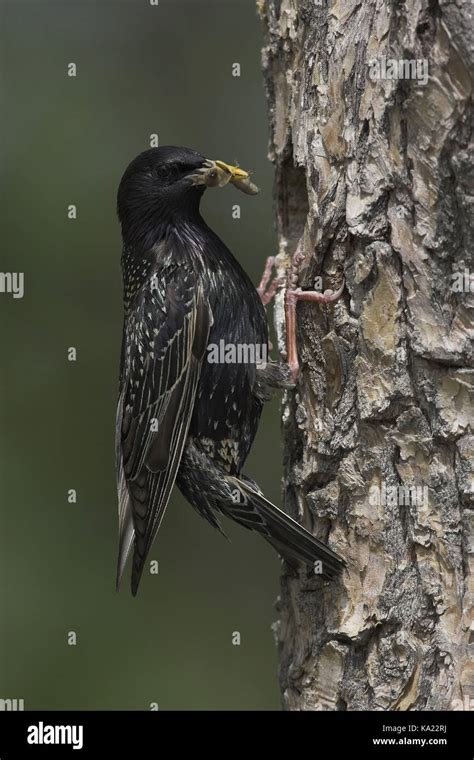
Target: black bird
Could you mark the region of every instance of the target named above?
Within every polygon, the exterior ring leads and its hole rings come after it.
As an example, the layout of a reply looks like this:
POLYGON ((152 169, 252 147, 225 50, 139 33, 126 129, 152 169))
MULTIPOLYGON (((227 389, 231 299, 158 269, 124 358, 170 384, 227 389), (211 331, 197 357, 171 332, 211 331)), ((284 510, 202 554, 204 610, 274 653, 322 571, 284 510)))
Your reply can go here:
POLYGON ((341 571, 344 562, 329 548, 265 498, 256 484, 241 473, 255 435, 263 405, 272 387, 284 386, 288 376, 283 365, 255 361, 248 353, 242 361, 211 362, 210 347, 259 346, 264 356, 268 343, 268 329, 265 311, 256 289, 233 255, 200 216, 200 200, 206 188, 231 183, 247 193, 258 192, 245 171, 218 161, 211 161, 189 148, 168 146, 147 150, 132 161, 124 173, 118 190, 117 207, 123 238, 122 268, 124 287, 124 318, 119 397, 116 422, 116 452, 119 504, 119 547, 117 586, 133 545, 132 592, 135 596, 146 558, 159 528, 175 481, 185 498, 204 517, 219 530, 218 514, 223 514, 266 538, 287 561, 320 562, 322 575, 331 579, 341 571))

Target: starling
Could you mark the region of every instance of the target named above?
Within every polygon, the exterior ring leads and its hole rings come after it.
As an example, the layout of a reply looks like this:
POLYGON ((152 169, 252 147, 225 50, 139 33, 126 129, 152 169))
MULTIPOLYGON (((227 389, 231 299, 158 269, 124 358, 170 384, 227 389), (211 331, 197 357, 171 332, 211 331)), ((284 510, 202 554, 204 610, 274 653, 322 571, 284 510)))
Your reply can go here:
MULTIPOLYGON (((174 483, 197 512, 220 531, 219 514, 261 534, 291 565, 300 561, 316 568, 327 578, 335 578, 345 563, 327 546, 264 497, 257 484, 241 472, 256 433, 264 401, 270 397, 272 388, 288 386, 288 379, 297 369, 293 348, 293 367, 265 361, 268 344, 268 328, 264 304, 276 287, 275 283, 265 292, 271 268, 270 260, 258 292, 236 259, 200 215, 200 201, 206 188, 231 184, 250 195, 259 191, 241 168, 208 159, 196 151, 182 147, 166 146, 147 150, 134 159, 124 173, 118 189, 117 208, 123 239, 122 268, 124 291, 124 317, 119 396, 116 420, 116 454, 119 509, 119 546, 117 586, 131 548, 133 552, 131 587, 135 596, 147 556, 160 527, 174 483), (211 361, 210 347, 217 348, 218 360, 211 361), (244 356, 235 352, 242 345, 247 351, 244 356)), ((291 320, 299 294, 294 287, 286 308, 291 320)))

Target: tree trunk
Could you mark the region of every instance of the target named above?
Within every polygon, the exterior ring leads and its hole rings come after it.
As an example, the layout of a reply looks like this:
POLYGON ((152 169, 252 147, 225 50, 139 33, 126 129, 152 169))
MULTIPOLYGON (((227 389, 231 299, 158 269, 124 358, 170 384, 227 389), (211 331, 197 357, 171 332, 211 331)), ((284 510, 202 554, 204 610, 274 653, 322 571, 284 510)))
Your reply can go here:
MULTIPOLYGON (((264 31, 263 63, 271 126, 270 157, 276 164, 276 210, 281 274, 301 238, 305 254, 298 285, 309 288, 320 275, 323 288, 339 286, 343 275, 347 286, 340 300, 326 306, 301 302, 298 313, 299 384, 283 398, 286 509, 348 561, 341 581, 330 585, 314 575, 284 573, 275 634, 278 642, 283 706, 288 709, 421 710, 474 708, 474 665, 468 660, 473 588, 469 589, 469 524, 473 515, 473 415, 472 293, 473 211, 470 80, 474 60, 468 0, 258 0, 264 31)), ((274 310, 279 343, 283 349, 282 294, 274 310)))

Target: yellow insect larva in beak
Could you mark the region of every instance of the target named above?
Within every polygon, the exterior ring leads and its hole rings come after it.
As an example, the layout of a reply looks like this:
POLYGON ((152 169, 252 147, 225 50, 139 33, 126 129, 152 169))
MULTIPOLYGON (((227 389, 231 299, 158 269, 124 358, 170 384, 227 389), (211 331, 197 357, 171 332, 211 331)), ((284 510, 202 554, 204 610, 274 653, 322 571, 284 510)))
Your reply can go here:
POLYGON ((251 181, 249 177, 243 179, 239 179, 235 178, 231 180, 231 183, 240 190, 245 193, 250 195, 254 195, 259 193, 259 188, 251 181))
POLYGON ((217 159, 216 161, 207 159, 201 168, 200 168, 193 174, 189 176, 189 180, 194 184, 205 184, 208 188, 217 187, 223 187, 229 183, 231 183, 240 190, 247 194, 253 195, 259 192, 258 186, 251 182, 249 174, 237 166, 230 165, 217 159))
POLYGON ((215 161, 216 166, 229 175, 229 181, 236 187, 244 193, 252 195, 259 192, 258 188, 250 179, 249 173, 243 170, 239 167, 226 164, 220 161, 215 161))

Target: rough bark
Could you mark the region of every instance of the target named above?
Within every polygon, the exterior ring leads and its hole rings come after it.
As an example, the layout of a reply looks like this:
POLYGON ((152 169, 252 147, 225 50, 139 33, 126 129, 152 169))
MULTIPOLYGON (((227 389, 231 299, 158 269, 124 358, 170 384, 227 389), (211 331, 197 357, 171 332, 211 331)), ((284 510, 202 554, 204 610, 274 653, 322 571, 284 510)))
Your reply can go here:
MULTIPOLYGON (((283 575, 275 632, 279 647, 282 700, 286 709, 401 710, 463 709, 474 706, 474 666, 469 653, 472 604, 469 529, 473 516, 473 408, 472 293, 454 291, 452 274, 474 266, 471 78, 474 58, 469 3, 462 0, 315 0, 258 0, 264 33, 263 64, 271 127, 270 156, 276 166, 275 196, 281 273, 287 269, 290 255, 303 235, 305 258, 298 284, 311 287, 316 276, 323 275, 323 288, 338 286, 343 272, 347 287, 339 302, 325 307, 306 303, 298 305, 298 335, 301 370, 298 386, 283 398, 285 507, 348 561, 342 581, 332 585, 305 573, 283 575), (373 81, 368 75, 369 61, 383 59, 428 59, 429 78, 426 84, 402 79, 373 81), (400 486, 426 487, 426 498, 408 500, 389 489, 400 486), (384 501, 382 487, 393 495, 384 501)), ((280 349, 284 348, 281 294, 275 310, 280 349)))

